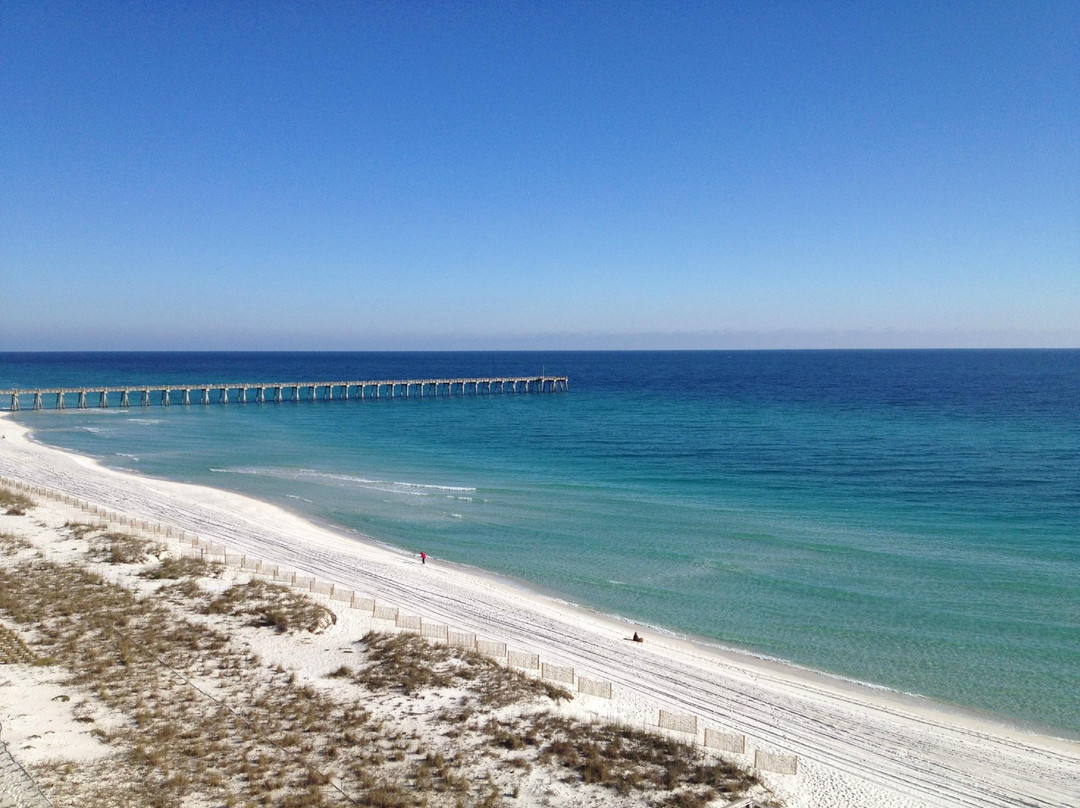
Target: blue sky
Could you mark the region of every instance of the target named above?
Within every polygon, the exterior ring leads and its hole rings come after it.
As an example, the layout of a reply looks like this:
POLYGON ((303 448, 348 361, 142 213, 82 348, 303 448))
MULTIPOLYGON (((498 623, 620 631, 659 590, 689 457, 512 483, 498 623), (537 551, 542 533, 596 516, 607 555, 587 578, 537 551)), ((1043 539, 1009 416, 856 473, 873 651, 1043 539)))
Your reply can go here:
POLYGON ((0 3, 0 349, 312 349, 1080 346, 1080 5, 1074 2, 774 3, 172 2, 0 3))

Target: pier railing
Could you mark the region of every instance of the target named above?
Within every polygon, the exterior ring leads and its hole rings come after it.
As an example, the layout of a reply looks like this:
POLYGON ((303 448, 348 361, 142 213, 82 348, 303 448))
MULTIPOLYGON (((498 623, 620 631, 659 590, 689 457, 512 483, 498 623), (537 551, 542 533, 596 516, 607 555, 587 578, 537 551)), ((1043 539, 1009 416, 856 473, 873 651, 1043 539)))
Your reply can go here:
POLYGON ((316 381, 257 383, 170 384, 64 387, 0 390, 0 402, 7 396, 9 411, 23 410, 22 398, 33 399, 29 405, 33 410, 75 408, 79 409, 140 406, 201 405, 239 403, 322 401, 391 397, 408 397, 566 392, 568 388, 567 376, 532 376, 388 380, 316 381))

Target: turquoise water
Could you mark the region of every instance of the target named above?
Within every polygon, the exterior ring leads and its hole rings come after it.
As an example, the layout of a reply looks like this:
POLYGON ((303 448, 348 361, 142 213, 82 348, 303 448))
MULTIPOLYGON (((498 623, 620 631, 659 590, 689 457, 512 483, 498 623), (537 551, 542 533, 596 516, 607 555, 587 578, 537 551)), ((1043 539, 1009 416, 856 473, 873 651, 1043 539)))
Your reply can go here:
POLYGON ((449 354, 0 354, 0 388, 128 382, 375 378, 534 373, 569 374, 570 393, 418 399, 25 413, 19 417, 41 439, 141 473, 208 484, 255 495, 407 549, 499 572, 603 611, 1080 738, 1080 362, 1080 351, 897 352, 491 353, 449 354))

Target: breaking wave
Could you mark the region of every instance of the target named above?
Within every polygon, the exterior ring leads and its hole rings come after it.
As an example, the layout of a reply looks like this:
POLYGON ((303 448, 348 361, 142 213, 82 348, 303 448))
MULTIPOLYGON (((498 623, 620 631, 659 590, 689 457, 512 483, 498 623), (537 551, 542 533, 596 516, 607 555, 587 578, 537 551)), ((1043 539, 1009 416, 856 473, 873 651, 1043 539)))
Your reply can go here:
MULTIPOLYGON (((388 493, 416 496, 431 496, 433 492, 452 492, 467 493, 476 492, 476 488, 469 487, 373 479, 354 475, 323 472, 309 469, 290 469, 266 467, 234 467, 230 468, 210 468, 212 472, 270 477, 280 479, 317 482, 323 480, 330 481, 352 487, 388 493)), ((456 497, 465 500, 472 499, 465 497, 456 497)))

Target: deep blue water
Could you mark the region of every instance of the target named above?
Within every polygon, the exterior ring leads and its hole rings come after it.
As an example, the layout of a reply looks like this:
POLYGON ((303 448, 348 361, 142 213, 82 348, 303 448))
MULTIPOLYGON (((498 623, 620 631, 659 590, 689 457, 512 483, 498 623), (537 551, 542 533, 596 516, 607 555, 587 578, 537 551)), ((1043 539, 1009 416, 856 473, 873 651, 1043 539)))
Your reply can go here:
POLYGON ((500 572, 600 610, 1067 734, 1080 737, 1080 506, 1080 351, 772 351, 746 352, 0 354, 0 388, 92 384, 269 381, 557 373, 571 377, 568 394, 407 399, 22 413, 39 438, 145 474, 199 482, 249 493, 411 550, 500 572))

